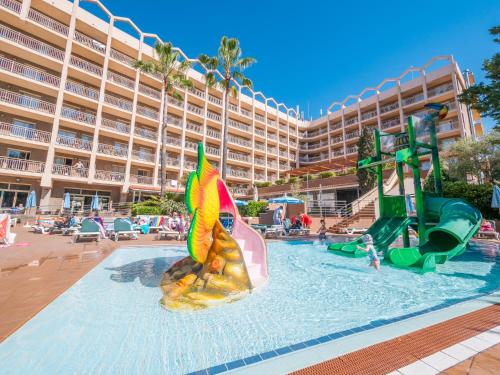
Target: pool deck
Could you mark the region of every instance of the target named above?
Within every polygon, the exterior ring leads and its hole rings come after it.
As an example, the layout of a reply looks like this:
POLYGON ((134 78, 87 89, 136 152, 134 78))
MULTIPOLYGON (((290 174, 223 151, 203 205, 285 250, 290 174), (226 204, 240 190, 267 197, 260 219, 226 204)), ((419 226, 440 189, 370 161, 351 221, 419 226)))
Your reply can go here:
MULTIPOLYGON (((500 344, 491 344, 496 338, 500 343, 500 296, 486 297, 481 301, 473 301, 467 304, 453 306, 390 326, 378 328, 372 332, 368 331, 320 345, 315 349, 316 353, 306 350, 288 354, 272 360, 241 368, 235 372, 248 373, 263 372, 275 368, 274 373, 292 372, 296 374, 383 374, 393 372, 397 374, 435 374, 441 371, 446 374, 499 374, 500 364, 500 344), (426 362, 428 357, 446 359, 450 356, 446 350, 457 345, 464 340, 481 340, 475 336, 489 330, 490 345, 482 350, 471 350, 466 341, 464 345, 469 349, 469 357, 454 357, 454 366, 446 369, 426 362), (381 340, 378 331, 385 328, 390 331, 390 339, 381 340), (427 319, 433 314, 441 317, 438 322, 427 319)), ((18 226, 15 230, 17 234, 16 242, 25 246, 0 247, 0 342, 14 332, 120 246, 125 246, 183 244, 176 241, 155 241, 153 235, 140 236, 139 240, 115 242, 111 241, 71 243, 71 238, 59 235, 44 235, 32 233, 29 229, 18 226)), ((475 349, 483 348, 476 344, 475 349)))

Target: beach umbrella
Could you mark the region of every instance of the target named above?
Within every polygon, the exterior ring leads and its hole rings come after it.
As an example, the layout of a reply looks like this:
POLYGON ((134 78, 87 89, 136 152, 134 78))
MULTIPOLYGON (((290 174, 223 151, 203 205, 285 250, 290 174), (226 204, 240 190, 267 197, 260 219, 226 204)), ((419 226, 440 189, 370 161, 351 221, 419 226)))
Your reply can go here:
POLYGON ((91 204, 91 210, 97 211, 98 209, 99 211, 99 198, 96 191, 96 193, 95 196, 93 196, 91 204))
POLYGON ((500 189, 499 187, 495 185, 493 188, 492 200, 491 205, 492 208, 500 208, 500 189))
POLYGON ((268 202, 270 203, 289 204, 300 204, 304 203, 304 201, 300 199, 292 197, 289 197, 285 195, 283 196, 269 199, 268 202))
POLYGON ((36 207, 36 194, 34 190, 32 190, 29 194, 26 201, 25 208, 27 209, 36 207))
POLYGON ((64 209, 70 209, 71 203, 70 199, 70 195, 67 191, 64 195, 63 208, 64 209))
POLYGON ((248 202, 240 200, 235 200, 235 204, 238 206, 244 206, 248 205, 248 202))

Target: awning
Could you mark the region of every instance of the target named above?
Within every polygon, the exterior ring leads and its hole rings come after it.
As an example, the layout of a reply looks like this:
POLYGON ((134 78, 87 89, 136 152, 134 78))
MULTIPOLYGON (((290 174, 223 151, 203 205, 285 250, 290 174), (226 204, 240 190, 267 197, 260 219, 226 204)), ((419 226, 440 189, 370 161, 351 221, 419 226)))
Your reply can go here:
POLYGON ((353 156, 353 158, 343 158, 335 160, 319 162, 320 163, 304 166, 299 168, 288 170, 283 173, 292 176, 298 176, 334 170, 339 169, 347 168, 356 166, 357 156, 353 156))

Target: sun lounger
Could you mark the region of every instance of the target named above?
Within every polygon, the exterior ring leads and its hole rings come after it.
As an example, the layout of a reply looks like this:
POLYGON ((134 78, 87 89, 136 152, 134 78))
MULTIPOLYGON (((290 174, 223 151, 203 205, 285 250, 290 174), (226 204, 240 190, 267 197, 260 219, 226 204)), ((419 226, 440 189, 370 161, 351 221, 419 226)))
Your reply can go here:
POLYGON ((310 229, 306 228, 299 228, 301 229, 295 228, 297 229, 290 229, 289 231, 289 235, 294 236, 292 235, 305 236, 310 234, 310 229))
POLYGON ((131 222, 127 219, 119 218, 114 219, 114 228, 110 238, 116 240, 117 242, 120 237, 124 237, 128 239, 137 238, 140 231, 137 230, 133 230, 131 222))
POLYGON ((78 226, 75 226, 67 228, 63 228, 62 231, 62 235, 66 236, 71 235, 72 235, 78 231, 80 230, 81 226, 77 225, 78 226))
POLYGON ((162 230, 163 228, 164 221, 164 217, 162 216, 152 216, 150 220, 150 225, 149 230, 150 232, 162 230))
POLYGON ((272 225, 268 227, 267 226, 263 236, 266 238, 276 238, 284 233, 284 229, 283 225, 272 225))
POLYGON ((97 223, 93 219, 85 218, 82 222, 80 230, 75 232, 73 236, 73 242, 75 243, 81 238, 87 238, 96 239, 96 241, 100 241, 104 237, 103 232, 104 234, 104 229, 97 223))
POLYGON ((179 231, 172 230, 166 227, 163 227, 163 229, 158 231, 157 236, 157 240, 161 240, 164 236, 165 237, 168 239, 168 237, 172 237, 180 241, 184 236, 185 235, 178 232, 179 231))

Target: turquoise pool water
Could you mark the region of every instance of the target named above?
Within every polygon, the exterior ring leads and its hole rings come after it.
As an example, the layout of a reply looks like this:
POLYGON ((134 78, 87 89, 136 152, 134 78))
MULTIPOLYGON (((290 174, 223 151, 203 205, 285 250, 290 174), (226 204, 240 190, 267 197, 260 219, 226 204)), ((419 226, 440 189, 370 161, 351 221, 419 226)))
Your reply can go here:
POLYGON ((439 272, 422 275, 385 266, 379 273, 368 267, 366 259, 350 259, 327 253, 324 244, 275 242, 268 245, 270 278, 268 286, 238 302, 215 308, 191 313, 173 313, 160 308, 161 291, 158 286, 162 273, 171 264, 187 254, 185 248, 123 248, 115 252, 0 345, 0 374, 181 374, 236 360, 337 332, 423 310, 448 303, 472 298, 498 289, 500 280, 499 250, 496 245, 473 244, 465 254, 439 267, 439 272))

